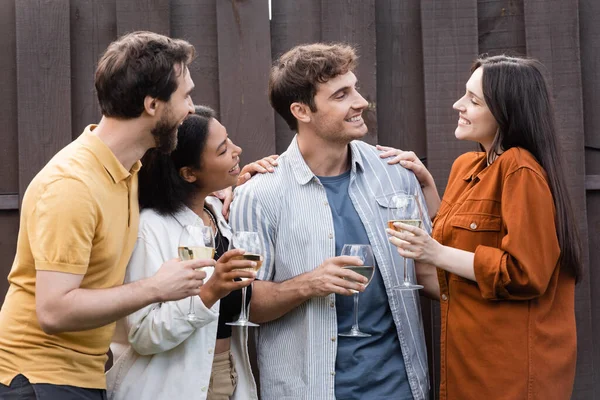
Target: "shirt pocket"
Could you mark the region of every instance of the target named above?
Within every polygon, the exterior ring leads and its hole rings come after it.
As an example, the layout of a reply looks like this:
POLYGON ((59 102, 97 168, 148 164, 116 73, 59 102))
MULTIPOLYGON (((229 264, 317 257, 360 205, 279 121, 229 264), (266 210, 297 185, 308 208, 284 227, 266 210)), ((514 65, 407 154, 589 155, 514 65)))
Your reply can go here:
POLYGON ((502 226, 502 218, 498 215, 475 213, 458 213, 450 218, 449 222, 452 228, 452 241, 451 246, 465 251, 474 252, 479 245, 498 248, 499 247, 500 233, 502 226))

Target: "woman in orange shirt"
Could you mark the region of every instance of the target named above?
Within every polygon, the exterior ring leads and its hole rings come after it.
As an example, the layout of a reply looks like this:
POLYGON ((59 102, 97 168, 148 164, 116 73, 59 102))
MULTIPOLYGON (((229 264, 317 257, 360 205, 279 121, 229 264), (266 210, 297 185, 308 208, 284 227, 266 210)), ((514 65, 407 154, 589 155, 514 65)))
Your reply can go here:
POLYGON ((397 156, 391 163, 397 162, 414 171, 420 181, 434 226, 431 238, 424 230, 403 224, 396 225, 400 232, 388 230, 391 242, 397 246, 400 254, 417 262, 417 278, 428 296, 441 302, 441 370, 440 399, 567 399, 571 396, 576 364, 576 335, 574 301, 575 282, 581 277, 580 244, 562 165, 549 89, 538 62, 528 59, 503 56, 479 58, 472 68, 465 95, 453 105, 460 114, 455 134, 458 139, 478 142, 484 151, 463 154, 453 164, 443 200, 439 198, 432 176, 413 153, 385 148, 382 157, 397 156))

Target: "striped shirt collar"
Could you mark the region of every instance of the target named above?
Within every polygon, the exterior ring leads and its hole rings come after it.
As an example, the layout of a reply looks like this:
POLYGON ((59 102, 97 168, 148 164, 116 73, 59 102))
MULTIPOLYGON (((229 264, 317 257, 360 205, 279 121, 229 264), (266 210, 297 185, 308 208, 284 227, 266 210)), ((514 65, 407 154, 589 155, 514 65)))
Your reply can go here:
MULTIPOLYGON (((297 139, 299 134, 296 134, 290 144, 286 153, 290 159, 290 163, 295 166, 293 170, 295 178, 300 185, 304 185, 311 181, 316 176, 309 167, 300 151, 297 139)), ((356 174, 358 170, 363 173, 364 169, 363 160, 357 144, 353 141, 348 145, 350 146, 352 175, 356 174)))

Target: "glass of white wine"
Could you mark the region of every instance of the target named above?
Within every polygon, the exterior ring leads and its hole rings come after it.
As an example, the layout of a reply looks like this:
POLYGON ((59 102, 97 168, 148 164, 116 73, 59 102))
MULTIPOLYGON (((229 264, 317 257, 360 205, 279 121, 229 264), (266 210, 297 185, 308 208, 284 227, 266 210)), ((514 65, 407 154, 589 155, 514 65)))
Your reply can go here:
MULTIPOLYGON (((257 266, 239 270, 257 271, 261 268, 263 261, 263 250, 258 232, 234 232, 232 239, 232 248, 245 250, 245 254, 231 258, 234 260, 239 260, 254 261, 257 266)), ((237 321, 226 323, 227 325, 238 326, 244 326, 257 327, 258 325, 249 321, 248 317, 249 313, 249 304, 246 308, 246 293, 247 287, 242 287, 242 302, 240 315, 237 321)), ((243 280, 247 280, 249 278, 240 278, 243 280)))
MULTIPOLYGON (((179 239, 178 250, 179 258, 183 261, 197 259, 214 259, 215 247, 214 237, 211 227, 200 225, 185 225, 179 239)), ((194 295, 190 299, 189 311, 187 315, 181 319, 191 322, 199 322, 203 320, 196 316, 194 306, 194 295)), ((207 273, 207 279, 214 268, 213 266, 201 268, 207 273)))
MULTIPOLYGON (((394 223, 399 222, 421 228, 422 224, 422 213, 417 196, 410 194, 396 194, 389 197, 388 208, 388 228, 397 231, 401 231, 401 229, 395 227, 394 223)), ((396 289, 403 290, 415 290, 422 289, 423 286, 412 282, 408 270, 408 263, 406 258, 404 258, 404 276, 402 284, 394 288, 396 289)))
MULTIPOLYGON (((350 270, 359 274, 367 278, 368 282, 365 284, 365 288, 371 282, 374 272, 375 262, 371 246, 370 245, 356 244, 345 244, 342 250, 340 256, 351 256, 360 258, 364 264, 360 266, 345 266, 341 268, 350 270)), ((350 337, 369 337, 372 335, 360 331, 358 324, 358 308, 359 292, 353 290, 354 303, 353 312, 354 322, 349 332, 339 333, 339 336, 350 337)))

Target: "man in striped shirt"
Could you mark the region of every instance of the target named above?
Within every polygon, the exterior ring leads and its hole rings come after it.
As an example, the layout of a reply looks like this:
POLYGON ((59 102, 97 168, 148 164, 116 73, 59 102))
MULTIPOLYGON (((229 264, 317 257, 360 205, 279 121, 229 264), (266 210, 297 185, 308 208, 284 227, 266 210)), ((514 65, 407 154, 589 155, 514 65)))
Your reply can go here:
POLYGON ((418 292, 393 290, 402 280, 402 259, 386 238, 387 198, 395 192, 420 193, 420 187, 413 173, 397 165, 387 165, 375 148, 359 140, 368 132, 361 115, 369 103, 357 92, 355 75, 356 57, 354 50, 346 45, 313 44, 295 47, 277 60, 270 74, 269 95, 272 106, 297 133, 287 151, 282 154, 274 173, 257 176, 237 190, 229 221, 235 231, 258 231, 263 241, 265 261, 254 286, 251 307, 251 320, 260 323, 257 344, 262 399, 427 399, 429 394, 428 371, 418 292), (344 244, 371 244, 376 260, 375 273, 367 289, 358 282, 365 283, 367 279, 341 267, 348 265, 359 265, 358 259, 338 256, 344 244), (352 324, 352 289, 360 291, 359 319, 362 330, 373 335, 365 338, 338 337, 338 332, 349 330, 352 324))

